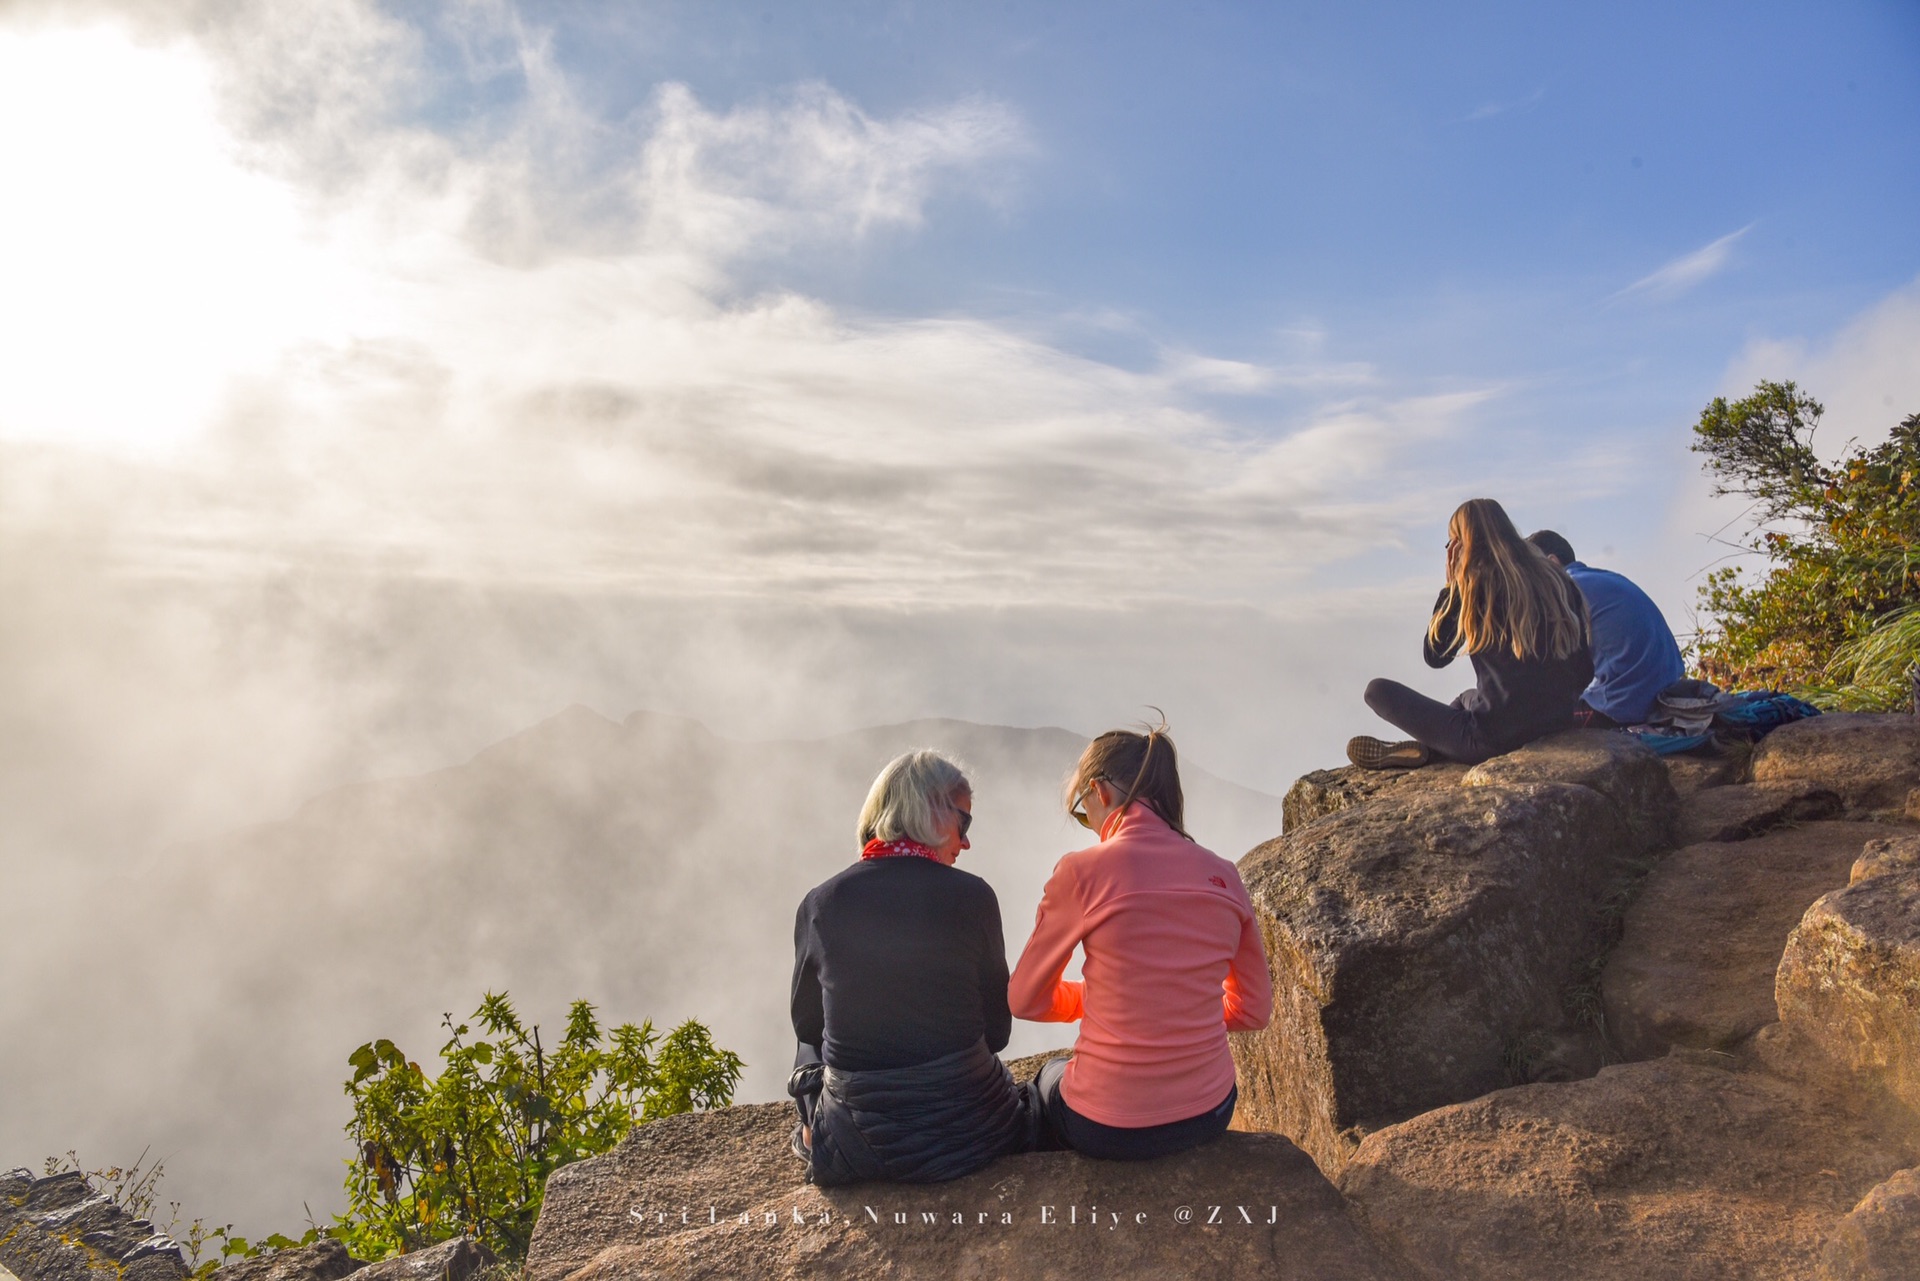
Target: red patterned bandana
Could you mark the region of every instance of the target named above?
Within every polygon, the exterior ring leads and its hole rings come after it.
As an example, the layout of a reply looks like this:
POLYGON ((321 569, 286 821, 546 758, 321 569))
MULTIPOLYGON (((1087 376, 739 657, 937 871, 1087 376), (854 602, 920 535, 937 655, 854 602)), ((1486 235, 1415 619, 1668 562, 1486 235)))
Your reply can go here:
POLYGON ((922 857, 938 862, 942 861, 931 847, 906 838, 901 838, 890 841, 874 840, 868 842, 862 850, 862 860, 899 857, 922 857))

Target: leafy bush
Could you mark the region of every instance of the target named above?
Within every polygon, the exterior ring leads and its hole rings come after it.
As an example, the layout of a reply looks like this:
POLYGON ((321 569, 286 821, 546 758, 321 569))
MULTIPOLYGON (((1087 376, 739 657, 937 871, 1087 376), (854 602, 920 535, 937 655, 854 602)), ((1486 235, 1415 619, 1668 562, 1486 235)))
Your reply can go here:
POLYGON ((334 1231, 357 1257, 376 1260, 465 1234, 507 1259, 523 1260, 550 1172, 567 1163, 608 1151, 640 1121, 729 1103, 743 1065, 737 1054, 716 1047, 704 1025, 688 1020, 661 1040, 650 1025, 623 1024, 604 1034, 591 1003, 573 1002, 561 1043, 550 1048, 518 1018, 506 994, 487 994, 473 1016, 490 1040, 469 1040, 469 1025, 444 1017, 451 1038, 441 1049, 442 1071, 433 1079, 386 1038, 360 1046, 348 1059, 355 1072, 344 1088, 355 1104, 347 1131, 357 1150, 346 1183, 350 1207, 334 1231))
POLYGON ((1827 707, 1873 710, 1900 705, 1919 624, 1902 622, 1920 596, 1920 414, 1910 415, 1878 447, 1850 450, 1833 467, 1822 463, 1812 444, 1825 408, 1790 382, 1760 382, 1751 396, 1731 403, 1718 397, 1702 411, 1692 448, 1704 455, 1718 494, 1738 494, 1751 500, 1745 548, 1764 554, 1771 563, 1763 577, 1749 582, 1730 566, 1713 572, 1702 590, 1702 603, 1712 622, 1695 644, 1701 674, 1727 688, 1786 688, 1827 707))

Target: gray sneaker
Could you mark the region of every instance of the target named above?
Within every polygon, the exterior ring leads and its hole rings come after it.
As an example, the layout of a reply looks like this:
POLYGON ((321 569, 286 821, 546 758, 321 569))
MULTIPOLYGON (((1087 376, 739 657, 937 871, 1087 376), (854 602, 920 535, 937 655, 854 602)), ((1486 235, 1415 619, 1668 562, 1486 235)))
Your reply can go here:
POLYGON ((1354 765, 1370 769, 1405 769, 1416 768, 1427 764, 1430 758, 1430 750, 1416 739, 1390 743, 1370 736, 1358 736, 1349 740, 1346 749, 1347 756, 1354 765))

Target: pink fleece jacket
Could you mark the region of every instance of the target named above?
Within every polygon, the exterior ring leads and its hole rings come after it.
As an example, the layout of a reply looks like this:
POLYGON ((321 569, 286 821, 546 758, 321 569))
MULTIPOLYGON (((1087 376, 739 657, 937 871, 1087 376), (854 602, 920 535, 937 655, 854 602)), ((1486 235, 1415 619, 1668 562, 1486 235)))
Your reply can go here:
POLYGON ((1009 1002, 1014 1016, 1034 1021, 1082 1022, 1073 1057, 1061 1082, 1062 1097, 1077 1113, 1102 1124, 1135 1129, 1197 1116, 1219 1104, 1236 1078, 1226 1032, 1264 1028, 1271 1013, 1271 987, 1258 924, 1236 866, 1179 835, 1145 804, 1134 804, 1110 823, 1100 844, 1062 857, 1045 886, 1032 934, 1009 981, 1009 1002), (1061 977, 1076 945, 1084 946, 1083 980, 1067 981, 1061 977))

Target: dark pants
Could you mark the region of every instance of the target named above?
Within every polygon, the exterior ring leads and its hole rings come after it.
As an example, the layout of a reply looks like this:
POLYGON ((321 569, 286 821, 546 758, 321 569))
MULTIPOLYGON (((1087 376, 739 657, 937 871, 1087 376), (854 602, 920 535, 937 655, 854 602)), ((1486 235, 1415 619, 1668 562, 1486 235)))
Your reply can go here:
POLYGON ((1475 718, 1455 700, 1452 704, 1438 702, 1396 681, 1382 678, 1369 681, 1364 696, 1367 704, 1375 713, 1442 757, 1468 764, 1477 764, 1499 753, 1484 739, 1475 718))
POLYGON ((1089 1157, 1116 1160, 1149 1159, 1188 1150, 1216 1137, 1227 1130, 1237 1102, 1237 1086, 1231 1087, 1225 1099, 1211 1110, 1183 1120, 1147 1127, 1114 1127, 1091 1120, 1074 1111, 1061 1097, 1059 1085, 1069 1058, 1059 1057, 1045 1062, 1029 1088, 1035 1097, 1042 1128, 1039 1144, 1041 1151, 1069 1148, 1089 1157))

